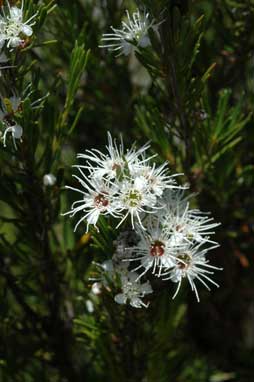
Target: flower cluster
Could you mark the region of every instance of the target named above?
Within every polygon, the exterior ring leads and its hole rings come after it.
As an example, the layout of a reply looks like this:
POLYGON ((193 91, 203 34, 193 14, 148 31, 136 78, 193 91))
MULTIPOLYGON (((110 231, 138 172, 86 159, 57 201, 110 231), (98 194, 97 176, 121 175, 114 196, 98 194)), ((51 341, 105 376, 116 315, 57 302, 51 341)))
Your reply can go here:
POLYGON ((156 24, 154 19, 150 20, 150 15, 146 12, 141 12, 138 10, 130 16, 128 10, 126 10, 127 20, 122 22, 122 29, 117 29, 111 26, 112 33, 103 34, 102 41, 103 44, 98 47, 104 48, 108 48, 109 50, 117 52, 118 56, 123 55, 127 56, 135 49, 140 48, 138 47, 145 48, 151 44, 149 36, 149 29, 157 30, 159 24, 156 24))
POLYGON ((111 291, 111 285, 118 287, 118 292, 113 299, 119 304, 130 304, 132 307, 137 308, 148 307, 149 303, 144 303, 143 299, 147 294, 151 294, 153 291, 151 285, 149 281, 143 283, 139 280, 137 280, 138 276, 137 273, 128 271, 129 262, 121 263, 113 259, 105 261, 101 264, 95 263, 96 266, 100 274, 99 278, 90 278, 90 281, 94 281, 91 290, 92 294, 96 295, 100 295, 103 287, 111 291))
POLYGON ((6 9, 2 6, 1 12, 2 10, 2 15, 0 15, 0 49, 6 46, 6 48, 10 50, 19 46, 23 44, 25 38, 30 37, 33 33, 32 27, 35 23, 34 20, 37 14, 35 14, 30 18, 24 22, 23 2, 22 0, 21 9, 16 6, 11 6, 8 0, 6 0, 7 5, 6 9))
MULTIPOLYGON (((219 225, 205 214, 196 209, 190 209, 189 204, 189 198, 184 198, 183 193, 178 191, 166 192, 165 199, 165 203, 168 201, 170 193, 170 203, 165 204, 166 208, 153 215, 147 216, 144 222, 145 230, 138 229, 134 234, 130 232, 124 232, 119 235, 115 243, 115 252, 113 256, 113 262, 119 274, 123 270, 119 264, 124 264, 123 280, 126 280, 126 272, 133 273, 132 277, 128 276, 129 282, 132 282, 132 288, 128 287, 129 295, 129 300, 124 300, 124 303, 130 301, 130 292, 141 285, 150 285, 149 279, 152 277, 160 278, 163 282, 169 280, 177 285, 173 298, 177 296, 183 281, 187 280, 198 301, 200 300, 196 282, 199 282, 210 291, 209 283, 218 287, 218 284, 211 279, 211 275, 217 270, 222 269, 209 264, 207 257, 207 253, 219 245, 215 242, 209 240, 209 235, 213 234, 212 229, 219 225), (149 283, 141 284, 143 277, 149 283), (174 199, 175 205, 171 204, 174 199), (171 223, 169 226, 169 219, 171 219, 171 223)), ((115 298, 116 303, 120 301, 115 298)), ((149 306, 143 303, 142 306, 149 306)), ((122 293, 124 295, 124 286, 122 293)))
MULTIPOLYGON (((137 230, 138 237, 135 243, 130 246, 123 247, 122 241, 117 243, 122 252, 121 257, 123 260, 133 264, 138 264, 131 267, 132 272, 139 272, 137 281, 144 277, 154 276, 163 280, 170 280, 177 285, 176 291, 173 297, 174 299, 179 291, 183 280, 187 279, 193 292, 199 302, 199 295, 197 290, 196 283, 198 281, 210 290, 208 282, 218 287, 218 285, 210 277, 215 271, 221 268, 210 265, 206 255, 212 249, 219 247, 217 242, 210 240, 210 235, 214 234, 213 229, 219 225, 211 218, 197 209, 191 209, 189 203, 189 198, 184 198, 183 193, 178 191, 166 192, 163 198, 165 204, 165 208, 159 211, 154 215, 150 215, 145 219, 144 224, 146 230, 137 230)), ((119 248, 116 253, 119 253, 119 248)))
POLYGON ((148 307, 141 299, 152 292, 150 278, 155 277, 164 280, 169 280, 177 284, 176 291, 173 298, 177 295, 184 279, 188 281, 199 302, 199 296, 196 284, 197 280, 210 290, 208 283, 218 286, 210 277, 215 271, 220 269, 209 264, 207 253, 212 249, 218 247, 218 243, 210 239, 218 225, 209 214, 190 207, 190 200, 193 195, 185 197, 184 192, 185 187, 177 186, 175 178, 178 174, 168 174, 167 163, 157 166, 154 160, 154 156, 147 155, 149 143, 136 150, 134 145, 130 150, 125 150, 122 140, 119 146, 108 133, 108 142, 106 155, 97 149, 88 150, 83 154, 78 154, 78 158, 85 162, 75 166, 79 170, 79 175, 73 175, 81 187, 66 186, 70 189, 82 195, 81 199, 74 202, 70 210, 63 215, 73 216, 81 212, 81 217, 76 224, 75 230, 81 222, 86 221, 86 230, 92 225, 97 227, 100 215, 110 216, 117 221, 116 228, 126 221, 125 228, 119 235, 115 243, 115 252, 109 266, 104 264, 100 268, 102 272, 101 280, 103 285, 107 284, 107 277, 114 278, 117 274, 122 289, 115 297, 115 301, 122 304, 130 303, 134 307, 148 307))
MULTIPOLYGON (((19 47, 24 47, 28 39, 33 33, 32 27, 35 23, 36 13, 27 20, 25 19, 24 2, 23 0, 21 2, 21 6, 11 5, 10 2, 8 0, 1 2, 0 9, 0 78, 2 74, 2 70, 13 68, 14 66, 8 64, 11 60, 8 53, 19 47)), ((0 97, 0 127, 1 129, 0 134, 4 147, 6 147, 7 138, 9 134, 12 139, 15 149, 17 148, 16 143, 17 140, 22 140, 23 128, 16 121, 17 114, 21 111, 22 103, 21 98, 15 95, 8 98, 0 97)))
POLYGON ((136 150, 134 145, 130 150, 125 151, 122 141, 119 146, 112 139, 110 134, 108 134, 108 140, 107 153, 105 154, 95 149, 87 150, 85 154, 78 154, 78 158, 84 160, 84 164, 74 166, 79 170, 79 176, 72 175, 81 184, 81 189, 70 186, 65 187, 80 193, 82 195, 81 199, 73 203, 71 210, 64 214, 73 216, 82 211, 82 216, 75 226, 75 230, 82 221, 86 220, 87 224, 87 232, 90 224, 96 226, 100 215, 109 215, 119 220, 117 228, 130 216, 131 222, 133 229, 138 225, 143 229, 142 219, 147 214, 155 213, 159 209, 163 208, 161 201, 161 196, 165 189, 179 188, 174 178, 180 174, 168 175, 166 167, 167 163, 157 167, 155 163, 150 164, 154 156, 146 157, 146 153, 149 148, 148 144, 136 150))

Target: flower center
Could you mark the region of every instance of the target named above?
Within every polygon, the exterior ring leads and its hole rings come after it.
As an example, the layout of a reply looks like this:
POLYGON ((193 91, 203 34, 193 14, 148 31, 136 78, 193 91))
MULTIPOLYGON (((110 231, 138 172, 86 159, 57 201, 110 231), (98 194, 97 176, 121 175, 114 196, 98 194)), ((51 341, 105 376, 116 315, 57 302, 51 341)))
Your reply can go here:
POLYGON ((164 243, 158 240, 156 240, 151 244, 150 251, 150 255, 154 257, 160 257, 164 255, 165 251, 165 247, 164 243))
POLYGON ((12 20, 10 20, 8 24, 5 27, 5 32, 8 36, 13 37, 15 37, 19 35, 21 31, 20 24, 12 20))
POLYGON ((130 190, 126 198, 126 200, 128 203, 130 207, 137 207, 142 199, 142 196, 138 190, 132 189, 134 190, 130 190))
POLYGON ((121 168, 120 164, 116 163, 113 163, 112 168, 112 170, 117 172, 121 170, 121 168))
POLYGON ((192 258, 189 254, 185 253, 179 255, 176 257, 180 260, 178 264, 178 268, 183 269, 183 270, 188 268, 190 266, 192 258))
POLYGON ((105 196, 106 195, 100 194, 98 194, 94 199, 95 206, 98 208, 107 207, 109 203, 109 202, 105 196))

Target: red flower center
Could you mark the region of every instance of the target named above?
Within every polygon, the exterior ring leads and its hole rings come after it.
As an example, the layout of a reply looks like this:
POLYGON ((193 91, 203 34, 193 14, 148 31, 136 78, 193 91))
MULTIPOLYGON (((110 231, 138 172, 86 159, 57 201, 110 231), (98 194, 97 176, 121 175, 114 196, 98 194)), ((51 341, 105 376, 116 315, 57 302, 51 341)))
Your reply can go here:
POLYGON ((109 203, 109 202, 104 194, 98 194, 94 199, 95 206, 99 208, 102 207, 107 207, 109 203))
POLYGON ((161 241, 157 240, 151 244, 150 251, 150 255, 154 257, 159 257, 164 255, 165 251, 165 246, 161 241))

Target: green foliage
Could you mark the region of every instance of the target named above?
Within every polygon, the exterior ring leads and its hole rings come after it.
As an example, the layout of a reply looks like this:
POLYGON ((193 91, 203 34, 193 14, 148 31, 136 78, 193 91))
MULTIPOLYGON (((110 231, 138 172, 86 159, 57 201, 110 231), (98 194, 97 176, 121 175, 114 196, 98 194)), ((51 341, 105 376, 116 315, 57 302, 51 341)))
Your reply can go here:
MULTIPOLYGON (((0 71, 0 88, 1 102, 10 112, 12 120, 23 127, 22 142, 18 140, 16 150, 9 134, 6 147, 0 146, 1 169, 0 206, 0 382, 79 382, 84 381, 137 382, 218 382, 228 381, 249 382, 253 380, 253 225, 253 163, 254 39, 253 29, 254 1, 216 0, 212 1, 146 0, 120 2, 116 0, 41 1, 27 0, 24 4, 25 20, 37 12, 32 35, 23 46, 8 53, 11 68, 0 71), (100 234, 94 229, 86 233, 85 223, 73 233, 74 221, 61 215, 69 209, 76 196, 63 190, 65 183, 76 188, 77 182, 71 175, 76 153, 91 147, 104 148, 107 130, 117 137, 122 134, 127 146, 137 141, 140 145, 151 140, 151 151, 158 153, 157 161, 169 160, 172 171, 186 174, 182 181, 189 184, 192 192, 198 192, 196 203, 201 209, 211 211, 222 224, 218 237, 222 247, 216 253, 217 265, 225 267, 220 279, 221 289, 211 293, 201 292, 201 304, 195 303, 184 287, 176 300, 171 301, 172 291, 167 283, 153 285, 154 293, 149 308, 144 310, 118 305, 113 301, 112 284, 95 296, 91 291, 91 277, 100 277, 94 264, 112 257, 118 231, 103 218, 99 223, 100 234), (150 46, 138 49, 129 56, 115 57, 114 53, 98 48, 102 34, 110 32, 110 26, 119 27, 126 8, 132 11, 137 7, 144 8, 159 24, 157 30, 149 30, 150 46), (55 185, 45 186, 43 176, 50 173, 56 176, 55 185), (20 107, 14 111, 10 109, 12 96, 20 97, 20 107)), ((0 131, 5 128, 1 120, 0 131)), ((10 1, 18 5, 21 1, 10 1)))

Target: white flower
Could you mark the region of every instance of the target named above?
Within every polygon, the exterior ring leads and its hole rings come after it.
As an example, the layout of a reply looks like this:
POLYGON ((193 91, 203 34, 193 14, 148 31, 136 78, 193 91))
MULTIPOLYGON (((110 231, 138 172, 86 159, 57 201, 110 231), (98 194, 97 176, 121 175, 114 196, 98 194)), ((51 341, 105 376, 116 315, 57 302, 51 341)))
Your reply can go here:
POLYGON ((156 196, 161 197, 165 189, 171 189, 178 188, 185 189, 185 187, 178 186, 174 178, 178 176, 184 174, 178 174, 168 175, 168 163, 166 162, 161 165, 157 167, 155 163, 151 166, 145 165, 143 160, 139 162, 141 163, 137 163, 136 166, 137 168, 135 169, 137 176, 142 177, 147 184, 150 191, 156 196))
POLYGON ((117 294, 114 299, 119 304, 125 304, 129 303, 132 307, 139 308, 143 307, 147 308, 149 304, 145 304, 142 300, 143 297, 148 294, 151 294, 153 291, 149 281, 142 284, 140 281, 136 281, 138 277, 138 274, 134 272, 129 272, 129 273, 121 276, 121 289, 122 289, 121 293, 117 294))
POLYGON ((6 0, 8 8, 5 13, 4 7, 2 11, 3 16, 0 16, 0 47, 6 43, 7 48, 14 48, 20 45, 24 42, 24 36, 29 37, 33 34, 32 26, 35 24, 34 18, 36 17, 37 13, 30 18, 24 22, 23 7, 23 0, 20 8, 14 6, 10 6, 9 2, 10 1, 6 0))
POLYGON ((216 242, 211 240, 209 235, 215 234, 214 233, 213 229, 219 225, 219 223, 215 223, 213 218, 207 216, 207 214, 202 212, 197 209, 190 209, 189 203, 189 199, 192 195, 183 198, 182 191, 167 193, 164 199, 167 207, 161 212, 161 219, 164 219, 163 225, 166 232, 171 235, 171 246, 189 243, 205 243, 216 244, 216 242))
POLYGON ((101 293, 102 285, 101 283, 96 281, 96 282, 93 283, 91 287, 91 292, 95 295, 100 295, 101 293))
POLYGON ((92 301, 90 300, 86 300, 85 302, 86 308, 89 313, 93 313, 94 311, 94 305, 92 301))
POLYGON ((122 54, 126 56, 130 54, 134 47, 135 46, 144 48, 151 45, 150 39, 148 33, 150 28, 156 29, 159 24, 155 24, 155 20, 153 19, 149 22, 149 13, 144 12, 142 13, 138 10, 130 16, 128 11, 126 9, 127 18, 126 22, 122 21, 122 29, 117 29, 111 26, 113 33, 109 33, 103 34, 102 40, 103 44, 98 47, 104 48, 108 48, 109 50, 119 52, 118 56, 122 54))
POLYGON ((56 182, 57 179, 56 178, 53 174, 45 174, 43 177, 43 182, 44 186, 53 186, 56 182))
POLYGON ((146 231, 139 230, 138 232, 139 240, 137 244, 125 248, 125 259, 127 258, 131 262, 139 261, 140 263, 133 271, 141 270, 143 272, 138 275, 138 280, 150 270, 151 270, 153 274, 159 277, 164 269, 171 268, 175 263, 175 257, 176 247, 171 246, 170 236, 171 235, 162 230, 161 222, 158 217, 151 215, 145 221, 146 231), (127 254, 131 254, 128 257, 127 254))
POLYGON ((68 214, 74 215, 80 211, 86 212, 76 226, 83 220, 87 219, 88 224, 87 229, 90 224, 96 225, 100 214, 111 215, 116 218, 121 219, 117 228, 130 216, 132 227, 135 230, 135 222, 144 229, 142 224, 142 220, 145 214, 154 213, 163 206, 160 201, 162 195, 165 189, 178 188, 174 179, 178 174, 172 175, 168 175, 166 171, 167 163, 157 167, 154 162, 151 166, 149 164, 156 155, 148 156, 146 152, 150 146, 147 144, 138 149, 133 145, 130 150, 125 150, 122 139, 120 145, 113 141, 111 136, 108 132, 108 138, 107 153, 105 154, 96 149, 86 150, 85 154, 78 154, 77 157, 85 160, 85 164, 79 164, 75 166, 82 175, 82 179, 76 176, 75 177, 81 184, 85 190, 79 190, 68 187, 83 194, 83 199, 75 202, 68 214))
POLYGON ((130 303, 130 305, 136 308, 147 307, 148 305, 143 302, 142 299, 145 295, 153 292, 150 283, 148 282, 141 284, 140 281, 136 281, 138 274, 128 271, 129 263, 116 263, 109 260, 105 260, 102 264, 98 263, 94 263, 99 271, 99 277, 95 278, 90 278, 91 281, 95 281, 92 286, 91 292, 96 295, 100 295, 102 287, 103 285, 110 292, 112 286, 119 286, 119 280, 120 282, 122 291, 115 296, 115 301, 120 304, 125 304, 130 303))
POLYGON ((124 216, 118 225, 118 227, 123 223, 130 214, 131 220, 132 228, 135 228, 134 222, 137 221, 142 228, 145 229, 142 223, 142 214, 147 213, 153 213, 160 207, 156 206, 157 199, 155 195, 150 192, 146 182, 142 177, 137 177, 133 181, 129 181, 123 182, 120 191, 119 200, 119 204, 120 209, 124 213, 124 216))
MULTIPOLYGON (((107 151, 106 155, 100 151, 96 149, 86 150, 86 154, 78 154, 76 158, 86 159, 86 165, 80 165, 76 167, 86 169, 89 171, 92 178, 100 179, 104 178, 109 179, 114 179, 118 177, 128 176, 130 172, 134 170, 138 166, 142 165, 144 163, 144 158, 140 159, 138 158, 150 147, 148 143, 140 148, 141 149, 136 150, 134 146, 129 150, 124 151, 124 146, 121 138, 119 146, 116 141, 113 141, 111 136, 108 131, 108 144, 106 147, 107 151)), ((145 162, 147 162, 148 158, 145 162)))
POLYGON ((76 213, 83 212, 81 219, 79 220, 74 229, 74 232, 78 226, 82 221, 86 220, 87 224, 87 232, 90 224, 96 227, 96 225, 100 215, 110 215, 116 218, 119 218, 121 209, 117 206, 116 201, 116 196, 118 191, 117 187, 113 184, 106 182, 102 180, 96 180, 88 179, 86 175, 82 171, 78 166, 78 168, 81 174, 82 178, 75 175, 72 176, 78 181, 82 187, 81 189, 75 188, 70 186, 66 186, 66 188, 78 192, 84 196, 79 200, 74 202, 71 207, 71 210, 62 215, 70 215, 72 218, 76 213))
POLYGON ((214 270, 223 270, 220 268, 216 267, 209 264, 209 260, 207 260, 205 256, 208 250, 218 247, 217 245, 208 249, 200 249, 201 244, 194 246, 190 246, 185 248, 179 249, 176 255, 175 265, 161 276, 169 275, 163 279, 166 280, 170 280, 178 284, 176 291, 173 297, 173 300, 179 292, 182 282, 182 280, 186 278, 191 286, 192 291, 194 291, 198 302, 200 301, 199 296, 195 282, 198 280, 201 283, 210 291, 210 287, 206 284, 209 282, 219 288, 219 285, 211 279, 209 275, 214 274, 214 270))

